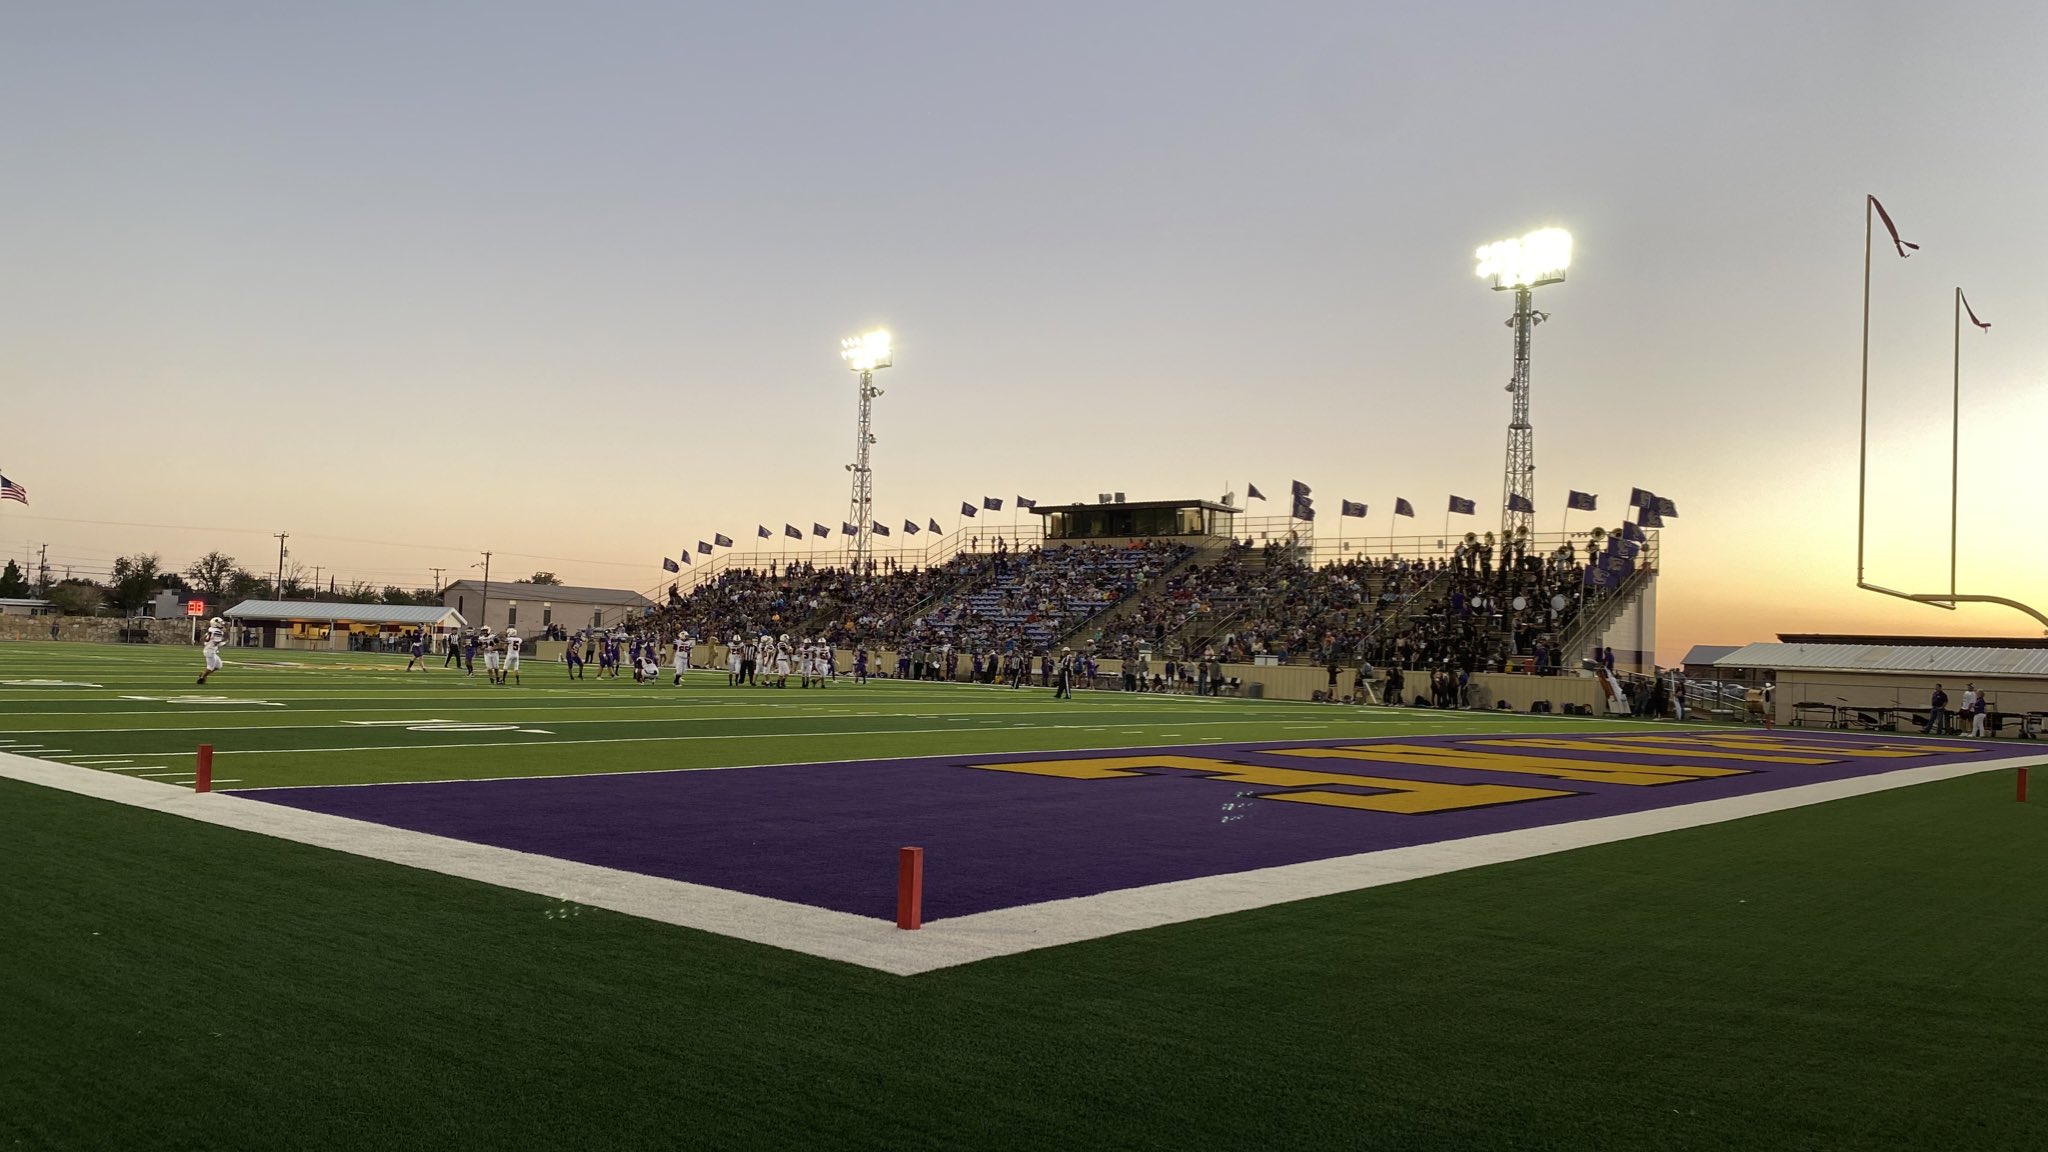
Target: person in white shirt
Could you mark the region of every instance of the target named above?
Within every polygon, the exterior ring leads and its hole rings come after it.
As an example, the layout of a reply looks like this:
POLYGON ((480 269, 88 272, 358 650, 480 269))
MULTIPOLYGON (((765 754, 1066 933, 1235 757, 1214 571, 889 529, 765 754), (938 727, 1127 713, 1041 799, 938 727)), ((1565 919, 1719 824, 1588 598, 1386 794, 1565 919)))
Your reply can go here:
POLYGON ((500 683, 505 683, 507 679, 517 680, 519 675, 522 640, 515 628, 508 628, 505 638, 505 654, 500 676, 500 683))
POLYGON ((213 617, 203 640, 204 670, 197 680, 197 684, 204 685, 212 674, 222 667, 220 649, 225 643, 224 623, 221 617, 213 617))
POLYGON ((673 655, 674 679, 673 683, 679 685, 685 672, 689 669, 692 644, 692 638, 688 630, 683 630, 676 638, 673 655))

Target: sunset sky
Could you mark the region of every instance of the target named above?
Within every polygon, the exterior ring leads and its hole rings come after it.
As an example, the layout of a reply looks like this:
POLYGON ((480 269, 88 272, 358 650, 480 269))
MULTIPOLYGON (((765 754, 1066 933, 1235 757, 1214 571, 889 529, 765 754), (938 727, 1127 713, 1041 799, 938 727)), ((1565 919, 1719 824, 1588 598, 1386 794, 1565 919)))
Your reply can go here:
POLYGON ((688 4, 15 5, 0 43, 0 467, 34 502, 0 504, 0 553, 101 573, 116 554, 155 550, 174 567, 217 547, 266 572, 286 531, 297 559, 348 579, 423 586, 495 549, 494 577, 550 568, 574 582, 648 588, 666 554, 705 536, 844 517, 855 392, 837 341, 879 323, 899 339, 877 408, 877 515, 949 520, 962 498, 1179 498, 1308 481, 1323 503, 1414 501, 1425 515, 1459 492, 1496 525, 1508 398, 1508 302, 1472 275, 1477 244, 1554 224, 1578 239, 1569 283, 1542 290, 1533 376, 1540 528, 1554 530, 1567 488, 1597 492, 1611 524, 1635 485, 1673 497, 1684 515, 1664 533, 1660 655, 1799 629, 2034 635, 2033 621, 2003 609, 1938 612, 1853 588, 1863 194, 1877 193, 1919 254, 1875 254, 1870 579, 1909 591, 1946 588, 1951 294, 1959 283, 1992 330, 1963 336, 1963 589, 2048 603, 2039 460, 2048 423, 2048 234, 2033 223, 2048 185, 2048 6, 2033 4, 1174 3, 688 4))

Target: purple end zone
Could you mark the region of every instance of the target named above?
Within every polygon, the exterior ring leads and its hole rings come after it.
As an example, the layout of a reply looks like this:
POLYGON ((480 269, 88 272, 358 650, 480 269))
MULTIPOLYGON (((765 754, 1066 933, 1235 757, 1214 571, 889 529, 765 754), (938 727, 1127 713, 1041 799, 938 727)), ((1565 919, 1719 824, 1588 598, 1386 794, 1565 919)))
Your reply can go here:
MULTIPOLYGON (((1795 765, 1731 760, 1664 748, 1627 753, 1499 746, 1514 735, 1263 742, 1089 752, 979 755, 648 773, 243 791, 245 798, 885 919, 894 918, 896 849, 910 844, 925 848, 927 920, 1101 892, 1592 818, 1917 767, 1992 758, 1999 746, 1825 733, 1778 733, 1775 738, 1826 749, 1828 763, 1795 765), (1322 773, 1557 790, 1567 795, 1427 814, 1401 814, 1260 799, 1303 789, 1241 783, 1176 768, 1146 768, 1143 775, 1081 780, 975 766, 1146 755, 1194 756, 1322 773), (1744 774, 1649 785, 1567 780, 1485 769, 1288 756, 1276 749, 1383 744, 1650 767, 1656 763, 1742 769, 1744 774), (1940 748, 1894 759, 1865 756, 1871 748, 1940 748)), ((1638 741, 1658 734, 1632 731, 1576 739, 1638 741)), ((1362 784, 1337 789, 1368 796, 1385 790, 1362 784)))

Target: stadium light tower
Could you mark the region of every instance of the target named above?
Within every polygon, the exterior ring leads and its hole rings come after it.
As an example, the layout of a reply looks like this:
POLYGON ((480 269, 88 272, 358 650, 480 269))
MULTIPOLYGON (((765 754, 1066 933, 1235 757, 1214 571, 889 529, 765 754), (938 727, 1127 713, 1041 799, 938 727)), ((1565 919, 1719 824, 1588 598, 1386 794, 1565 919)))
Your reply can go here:
POLYGON ((1507 445, 1502 503, 1502 530, 1504 539, 1511 538, 1519 527, 1533 531, 1535 503, 1533 433, 1530 412, 1530 358, 1533 328, 1549 316, 1533 308, 1533 289, 1563 281, 1571 258, 1572 238, 1564 229, 1546 228, 1519 237, 1484 245, 1476 250, 1478 276, 1492 279, 1493 290, 1515 292, 1515 312, 1506 323, 1514 332, 1513 373, 1506 390, 1512 394, 1511 415, 1507 445))
POLYGON ((883 329, 877 329, 842 340, 842 358, 851 370, 859 374, 859 395, 855 461, 847 466, 852 475, 852 489, 847 522, 857 529, 848 546, 848 561, 856 574, 866 573, 870 563, 872 524, 872 472, 870 464, 870 449, 875 440, 871 430, 873 400, 883 394, 883 390, 873 384, 874 372, 891 366, 891 334, 883 329))

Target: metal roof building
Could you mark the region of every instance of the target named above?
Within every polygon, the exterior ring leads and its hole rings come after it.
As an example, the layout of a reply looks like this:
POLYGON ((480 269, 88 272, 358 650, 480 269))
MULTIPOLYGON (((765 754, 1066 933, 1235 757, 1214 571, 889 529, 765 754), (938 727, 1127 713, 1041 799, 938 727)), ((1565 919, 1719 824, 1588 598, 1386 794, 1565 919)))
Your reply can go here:
POLYGON ((2033 638, 2010 641, 1946 637, 1797 637, 1746 645, 1713 661, 1714 669, 1736 679, 1774 682, 1773 706, 1779 723, 1829 723, 1904 731, 1924 730, 1933 692, 1938 684, 1948 694, 1951 710, 1959 705, 1965 686, 1975 686, 1987 700, 1990 735, 2015 734, 2028 714, 2048 713, 2048 646, 2033 638))
POLYGON ((1813 671, 1915 675, 2048 677, 2048 648, 2017 648, 1974 646, 1778 642, 1749 644, 1712 661, 1716 667, 1769 669, 1780 671, 1813 671))
POLYGON ((557 625, 571 632, 587 627, 608 627, 639 619, 655 607, 654 602, 641 593, 625 589, 535 584, 511 581, 461 579, 450 583, 442 589, 443 604, 462 613, 468 622, 501 631, 511 626, 538 630, 557 625))
POLYGON ((298 621, 408 627, 463 626, 465 622, 457 611, 443 606, 409 606, 339 602, 251 600, 240 603, 224 612, 223 617, 239 622, 270 621, 298 621))

